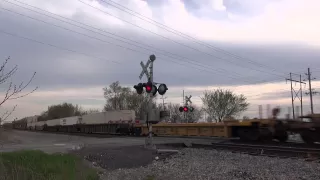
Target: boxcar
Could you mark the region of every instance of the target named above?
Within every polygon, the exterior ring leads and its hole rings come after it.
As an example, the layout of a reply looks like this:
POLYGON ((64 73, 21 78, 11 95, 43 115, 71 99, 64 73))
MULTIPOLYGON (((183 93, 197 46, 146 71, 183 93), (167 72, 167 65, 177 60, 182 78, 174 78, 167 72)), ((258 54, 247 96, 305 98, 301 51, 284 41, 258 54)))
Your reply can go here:
POLYGON ((35 130, 36 128, 36 123, 38 119, 38 116, 30 116, 25 118, 27 123, 27 129, 30 130, 35 130))
POLYGON ((117 110, 115 111, 106 111, 104 112, 94 113, 82 116, 81 124, 105 124, 113 122, 130 121, 134 121, 135 119, 135 111, 131 110, 117 110))

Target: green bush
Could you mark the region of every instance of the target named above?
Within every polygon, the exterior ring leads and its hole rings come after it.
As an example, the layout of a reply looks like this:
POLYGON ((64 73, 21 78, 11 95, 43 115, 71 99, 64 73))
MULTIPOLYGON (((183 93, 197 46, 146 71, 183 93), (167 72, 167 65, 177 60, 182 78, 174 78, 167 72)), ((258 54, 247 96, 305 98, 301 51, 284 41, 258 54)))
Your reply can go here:
POLYGON ((99 178, 97 172, 93 169, 86 167, 81 159, 73 155, 67 154, 47 154, 41 151, 27 150, 21 151, 0 153, 0 180, 98 180, 99 178))

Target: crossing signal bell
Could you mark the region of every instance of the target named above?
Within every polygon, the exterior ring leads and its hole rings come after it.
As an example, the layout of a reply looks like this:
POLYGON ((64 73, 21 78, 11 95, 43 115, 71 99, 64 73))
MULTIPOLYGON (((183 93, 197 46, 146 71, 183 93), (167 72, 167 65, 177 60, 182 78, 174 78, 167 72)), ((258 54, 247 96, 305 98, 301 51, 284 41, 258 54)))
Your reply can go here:
POLYGON ((138 94, 142 94, 143 92, 143 84, 141 83, 137 84, 139 85, 134 85, 134 87, 136 90, 136 91, 138 94))

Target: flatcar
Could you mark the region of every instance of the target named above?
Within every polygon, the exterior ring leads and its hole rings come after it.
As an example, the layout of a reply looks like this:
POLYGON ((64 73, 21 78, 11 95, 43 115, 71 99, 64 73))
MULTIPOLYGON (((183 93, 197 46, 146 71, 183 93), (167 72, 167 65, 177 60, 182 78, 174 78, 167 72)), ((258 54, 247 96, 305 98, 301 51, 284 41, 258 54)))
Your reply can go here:
MULTIPOLYGON (((228 120, 218 123, 162 123, 154 124, 152 128, 152 133, 157 136, 191 136, 237 138, 247 141, 269 141, 275 139, 281 142, 284 142, 288 140, 288 133, 292 132, 300 134, 303 140, 307 143, 320 142, 320 115, 313 115, 311 116, 306 116, 303 118, 310 118, 309 122, 305 122, 297 120, 282 119, 278 119, 275 117, 268 119, 257 119, 241 121, 233 120, 228 120)), ((137 136, 144 136, 148 134, 148 125, 135 121, 135 114, 133 110, 120 110, 118 111, 109 111, 65 118, 42 121, 37 121, 35 117, 24 118, 24 119, 13 123, 13 128, 20 129, 57 132, 76 133, 94 133, 117 134, 137 136)))

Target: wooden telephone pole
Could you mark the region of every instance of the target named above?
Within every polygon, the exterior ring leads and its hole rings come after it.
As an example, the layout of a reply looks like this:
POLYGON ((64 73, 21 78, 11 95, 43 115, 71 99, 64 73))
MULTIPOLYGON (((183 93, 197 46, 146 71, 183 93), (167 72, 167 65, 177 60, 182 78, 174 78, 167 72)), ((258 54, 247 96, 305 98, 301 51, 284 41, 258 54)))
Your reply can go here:
POLYGON ((308 72, 306 73, 308 82, 309 84, 309 92, 308 92, 304 94, 310 95, 310 100, 311 114, 315 113, 314 112, 313 105, 313 95, 318 94, 316 93, 320 93, 313 90, 315 89, 312 89, 311 82, 313 80, 317 78, 313 78, 312 79, 311 74, 310 68, 308 68, 308 72))

